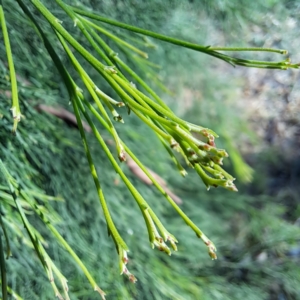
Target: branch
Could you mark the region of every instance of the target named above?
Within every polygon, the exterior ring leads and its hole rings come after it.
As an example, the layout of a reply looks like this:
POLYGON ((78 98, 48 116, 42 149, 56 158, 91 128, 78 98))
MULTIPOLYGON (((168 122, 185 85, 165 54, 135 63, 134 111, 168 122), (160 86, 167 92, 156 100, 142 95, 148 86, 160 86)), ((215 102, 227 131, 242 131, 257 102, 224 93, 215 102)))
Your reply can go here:
MULTIPOLYGON (((70 125, 75 126, 78 128, 78 127, 75 115, 70 112, 67 110, 61 107, 53 108, 55 107, 45 105, 43 104, 38 104, 35 108, 40 112, 45 112, 53 115, 63 120, 68 124, 72 124, 70 125)), ((86 122, 82 121, 82 124, 85 131, 89 133, 91 132, 91 128, 90 127, 86 122)))

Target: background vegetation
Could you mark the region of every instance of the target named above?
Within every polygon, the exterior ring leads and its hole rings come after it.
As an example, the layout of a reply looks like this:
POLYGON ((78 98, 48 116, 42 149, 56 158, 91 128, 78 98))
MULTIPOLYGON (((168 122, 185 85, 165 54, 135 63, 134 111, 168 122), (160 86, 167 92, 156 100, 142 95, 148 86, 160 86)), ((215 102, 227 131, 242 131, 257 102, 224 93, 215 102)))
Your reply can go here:
MULTIPOLYGON (((130 257, 131 270, 139 280, 133 284, 120 275, 113 243, 107 235, 107 230, 82 148, 78 130, 55 117, 35 110, 37 104, 60 105, 70 110, 65 89, 39 40, 15 6, 14 1, 5 0, 7 19, 12 24, 11 41, 19 80, 22 111, 25 117, 19 125, 17 135, 12 137, 8 72, 2 43, 0 50, 0 109, 1 117, 0 130, 1 156, 12 176, 34 191, 57 197, 45 204, 60 231, 91 271, 109 299, 299 299, 300 264, 299 185, 300 169, 297 136, 299 128, 299 112, 295 71, 260 71, 236 70, 222 62, 213 60, 198 53, 149 40, 149 46, 154 44, 156 49, 147 49, 153 62, 162 66, 156 71, 146 73, 148 81, 159 90, 159 82, 164 82, 168 90, 159 91, 177 113, 186 119, 213 129, 222 137, 218 143, 227 148, 232 157, 231 167, 236 175, 239 194, 217 189, 207 191, 196 175, 191 173, 185 179, 179 176, 161 145, 150 130, 141 124, 133 115, 123 116, 126 123, 118 125, 118 130, 132 149, 140 156, 143 163, 164 178, 172 190, 183 199, 182 209, 208 234, 218 247, 218 261, 209 261, 205 248, 184 223, 168 206, 161 195, 141 182, 123 165, 124 170, 158 213, 179 240, 178 251, 170 258, 150 248, 141 214, 132 208, 133 200, 92 137, 90 141, 105 191, 109 194, 109 202, 117 226, 132 250, 130 257), (255 97, 263 104, 255 111, 252 106, 255 97), (286 101, 278 89, 279 85, 288 95, 286 101), (280 83, 276 81, 280 72, 286 72, 280 83), (243 153, 248 164, 242 161, 239 153, 243 153), (284 111, 279 117, 275 109, 284 111), (274 114, 267 108, 275 107, 274 114)), ((174 36, 191 40, 202 44, 272 46, 291 50, 293 60, 299 59, 296 16, 300 9, 297 1, 140 1, 85 1, 79 1, 109 17, 174 36)), ((1 210, 11 240, 12 256, 7 262, 8 285, 25 299, 53 299, 53 291, 32 249, 28 247, 28 239, 21 224, 16 228, 10 227, 9 218, 19 218, 15 210, 3 204, 1 210)), ((68 254, 55 241, 36 218, 29 215, 30 222, 43 234, 48 251, 69 281, 71 299, 98 299, 99 295, 92 291, 80 270, 72 264, 68 254)), ((0 189, 2 200, 8 199, 3 180, 0 189)))

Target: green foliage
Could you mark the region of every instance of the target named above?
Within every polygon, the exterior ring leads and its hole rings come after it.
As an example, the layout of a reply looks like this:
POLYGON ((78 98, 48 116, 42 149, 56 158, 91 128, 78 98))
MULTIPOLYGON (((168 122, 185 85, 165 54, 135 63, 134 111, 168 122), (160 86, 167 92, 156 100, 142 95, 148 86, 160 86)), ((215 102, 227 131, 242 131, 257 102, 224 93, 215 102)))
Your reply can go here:
MULTIPOLYGON (((15 137, 11 136, 10 91, 8 68, 2 64, 0 101, 1 121, 1 157, 10 175, 6 176, 10 181, 23 211, 40 241, 36 246, 44 248, 69 282, 71 299, 98 299, 99 295, 92 293, 81 271, 74 263, 71 256, 58 241, 57 235, 49 235, 47 217, 88 268, 95 281, 99 283, 110 299, 251 299, 267 299, 273 284, 280 286, 278 294, 282 293, 289 299, 296 299, 299 292, 296 282, 299 275, 292 267, 299 259, 289 259, 285 253, 295 244, 300 229, 281 218, 286 209, 268 196, 245 196, 225 193, 219 190, 211 190, 210 198, 199 182, 199 177, 191 172, 186 179, 179 178, 163 146, 152 131, 140 122, 136 116, 124 117, 127 126, 119 124, 115 126, 126 145, 139 155, 144 164, 164 176, 184 200, 182 208, 193 221, 209 232, 219 247, 220 256, 217 262, 208 261, 203 247, 175 211, 170 210, 161 194, 142 185, 121 164, 121 169, 152 207, 163 223, 167 223, 170 231, 176 233, 179 251, 171 258, 150 249, 146 236, 147 231, 143 223, 143 216, 134 209, 132 197, 111 166, 105 153, 91 134, 86 134, 86 140, 103 188, 116 227, 130 248, 130 268, 139 281, 134 285, 119 276, 120 271, 115 261, 116 256, 114 246, 107 234, 107 226, 103 212, 97 202, 97 195, 88 168, 77 129, 69 127, 61 120, 36 110, 35 105, 42 103, 50 105, 60 104, 68 108, 68 95, 45 50, 39 48, 40 40, 33 35, 33 31, 18 9, 8 9, 7 20, 16 20, 18 28, 26 28, 27 35, 14 30, 11 34, 11 43, 17 45, 28 39, 30 46, 26 47, 13 46, 15 64, 19 78, 19 96, 21 111, 24 116, 15 137), (38 220, 39 210, 43 210, 44 217, 38 220), (267 255, 267 260, 258 259, 267 255), (22 78, 28 78, 29 84, 22 78)), ((33 251, 32 246, 17 210, 18 206, 13 201, 14 192, 6 188, 1 180, 2 216, 9 236, 13 257, 7 261, 8 285, 26 299, 49 299, 53 297, 53 292, 33 251)), ((220 122, 210 122, 224 137, 224 145, 232 142, 226 135, 228 130, 220 131, 227 122, 225 118, 220 122)), ((172 7, 169 2, 157 1, 156 12, 166 7, 170 10, 180 6, 180 0, 172 7)), ((113 6, 113 12, 118 19, 127 3, 119 2, 117 6, 113 6)), ((126 63, 131 66, 138 61, 127 55, 128 51, 120 47, 126 63)), ((213 118, 208 114, 202 114, 200 105, 195 115, 202 115, 203 125, 213 118)), ((71 63, 62 57, 63 65, 68 67, 72 76, 78 80, 78 76, 71 68, 71 63)), ((45 29, 55 50, 61 49, 56 39, 45 29)), ((148 10, 154 3, 140 2, 138 9, 148 10)), ((117 96, 101 80, 104 92, 113 97, 117 96)), ((98 74, 79 60, 92 77, 98 74)), ((135 64, 142 70, 152 70, 146 64, 135 64)), ((105 142, 112 138, 107 130, 102 136, 105 142)), ((123 20, 129 22, 134 11, 130 10, 123 20)), ((102 9, 112 10, 111 5, 107 2, 102 9)), ((14 2, 6 1, 9 7, 16 6, 14 2)), ((66 26, 70 30, 74 30, 70 21, 66 26)), ((162 24, 162 18, 158 18, 156 25, 162 24)), ((216 115, 224 116, 222 108, 216 115)), ((113 154, 116 150, 107 142, 113 154)), ((96 117, 92 116, 90 121, 97 122, 96 117)), ((82 37, 74 35, 83 44, 82 37)), ((102 134, 105 126, 99 126, 102 134)), ((45 22, 38 20, 47 29, 45 22)), ((58 280, 58 289, 63 291, 58 280)), ((151 23, 145 16, 145 23, 151 23)))

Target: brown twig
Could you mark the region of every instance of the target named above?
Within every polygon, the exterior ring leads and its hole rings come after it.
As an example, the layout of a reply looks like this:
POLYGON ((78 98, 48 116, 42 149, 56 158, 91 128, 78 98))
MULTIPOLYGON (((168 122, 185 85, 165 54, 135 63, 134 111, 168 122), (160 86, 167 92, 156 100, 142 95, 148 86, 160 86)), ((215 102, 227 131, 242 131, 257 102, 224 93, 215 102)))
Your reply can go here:
MULTIPOLYGON (((40 104, 36 106, 36 108, 39 112, 43 112, 42 111, 53 115, 63 120, 67 123, 77 127, 77 123, 75 115, 70 112, 67 110, 61 107, 57 107, 55 108, 51 106, 49 106, 42 104, 40 104)), ((86 132, 91 132, 91 128, 90 127, 86 122, 82 121, 82 123, 83 127, 86 132)))

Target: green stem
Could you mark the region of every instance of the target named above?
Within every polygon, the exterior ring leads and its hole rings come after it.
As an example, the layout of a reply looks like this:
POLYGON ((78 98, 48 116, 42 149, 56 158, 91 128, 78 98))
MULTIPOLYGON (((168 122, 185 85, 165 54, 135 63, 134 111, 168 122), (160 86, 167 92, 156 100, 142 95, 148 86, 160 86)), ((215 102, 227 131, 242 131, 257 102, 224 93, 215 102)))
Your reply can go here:
POLYGON ((288 51, 283 49, 266 48, 260 47, 211 47, 210 45, 209 50, 218 51, 237 51, 235 52, 243 51, 241 52, 249 51, 253 52, 257 51, 258 52, 270 52, 277 53, 285 55, 288 54, 288 51))
MULTIPOLYGON (((73 11, 74 11, 81 15, 115 26, 157 39, 173 44, 205 53, 207 54, 225 61, 233 65, 239 65, 249 67, 269 67, 280 69, 284 66, 285 62, 273 62, 250 60, 245 60, 228 56, 223 54, 214 50, 225 51, 257 51, 272 52, 282 54, 287 54, 286 50, 279 49, 261 48, 256 47, 252 48, 248 47, 249 48, 228 47, 230 48, 222 47, 217 47, 205 46, 192 43, 174 38, 154 32, 136 27, 100 16, 96 14, 72 7, 73 11)), ((290 64, 285 67, 298 68, 298 64, 292 65, 290 64)))
POLYGON ((12 108, 11 108, 14 121, 13 130, 14 134, 16 132, 18 123, 20 121, 21 117, 21 113, 19 104, 18 95, 17 80, 14 65, 12 53, 9 38, 8 32, 6 24, 5 17, 2 5, 0 3, 0 18, 4 41, 7 56, 10 75, 12 94, 12 108))

